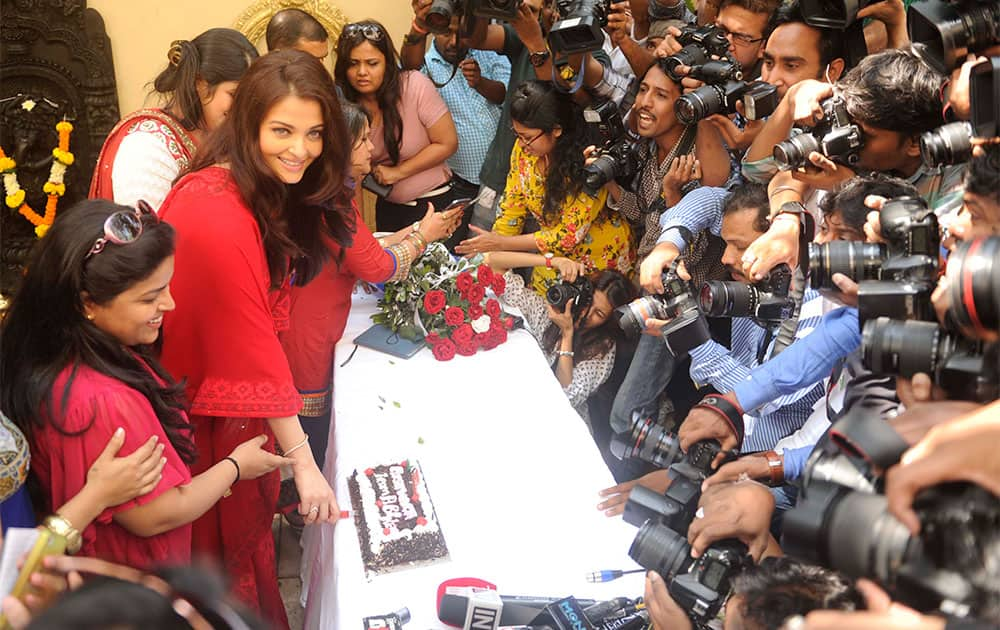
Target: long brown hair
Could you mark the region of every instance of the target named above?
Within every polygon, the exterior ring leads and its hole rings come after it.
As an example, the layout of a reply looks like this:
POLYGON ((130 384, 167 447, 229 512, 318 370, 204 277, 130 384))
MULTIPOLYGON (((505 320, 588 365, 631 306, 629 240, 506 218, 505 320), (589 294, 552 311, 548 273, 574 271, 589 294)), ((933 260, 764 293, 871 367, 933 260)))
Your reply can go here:
POLYGON ((352 244, 355 227, 350 188, 346 184, 350 159, 351 144, 332 79, 321 63, 309 54, 295 50, 283 50, 267 54, 256 61, 241 80, 228 116, 220 127, 199 151, 191 167, 192 171, 221 163, 228 163, 232 177, 259 227, 268 263, 272 286, 279 286, 289 270, 289 258, 293 259, 297 284, 304 284, 314 277, 330 254, 323 238, 330 238, 344 250, 352 244), (265 162, 260 149, 260 128, 271 108, 288 96, 317 101, 323 114, 322 153, 306 170, 301 181, 291 185, 284 184, 265 162))

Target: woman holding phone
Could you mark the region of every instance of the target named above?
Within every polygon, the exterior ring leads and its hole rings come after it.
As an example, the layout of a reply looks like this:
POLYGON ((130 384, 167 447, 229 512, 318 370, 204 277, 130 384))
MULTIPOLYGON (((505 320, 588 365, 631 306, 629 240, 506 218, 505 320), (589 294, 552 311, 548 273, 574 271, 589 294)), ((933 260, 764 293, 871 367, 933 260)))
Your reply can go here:
MULTIPOLYGON (((408 227, 377 240, 364 224, 356 206, 354 208, 356 228, 352 244, 343 247, 332 241, 327 241, 329 256, 318 275, 308 285, 292 288, 290 325, 281 338, 296 387, 304 400, 299 416, 303 427, 309 437, 315 460, 322 467, 326 450, 332 404, 331 388, 335 347, 343 334, 351 304, 351 292, 357 281, 377 283, 401 279, 408 275, 411 263, 421 255, 427 243, 447 238, 461 222, 464 205, 438 213, 430 205, 416 227, 408 227)), ((341 105, 352 142, 350 180, 354 186, 371 171, 371 150, 369 115, 362 107, 343 101, 341 105)))

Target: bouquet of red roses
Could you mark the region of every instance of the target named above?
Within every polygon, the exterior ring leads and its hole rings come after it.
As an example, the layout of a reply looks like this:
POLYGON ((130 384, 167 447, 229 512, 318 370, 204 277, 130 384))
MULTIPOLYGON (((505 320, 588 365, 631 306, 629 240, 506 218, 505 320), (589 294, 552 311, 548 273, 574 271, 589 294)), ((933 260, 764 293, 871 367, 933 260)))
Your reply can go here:
POLYGON ((453 258, 442 243, 432 243, 413 265, 406 279, 386 284, 384 294, 379 303, 380 310, 371 318, 377 323, 384 324, 405 338, 412 339, 425 338, 437 360, 446 361, 458 354, 469 357, 479 350, 490 350, 505 342, 514 320, 503 312, 497 299, 486 296, 489 289, 497 296, 502 295, 506 285, 503 277, 495 273, 478 258, 471 260, 453 258))

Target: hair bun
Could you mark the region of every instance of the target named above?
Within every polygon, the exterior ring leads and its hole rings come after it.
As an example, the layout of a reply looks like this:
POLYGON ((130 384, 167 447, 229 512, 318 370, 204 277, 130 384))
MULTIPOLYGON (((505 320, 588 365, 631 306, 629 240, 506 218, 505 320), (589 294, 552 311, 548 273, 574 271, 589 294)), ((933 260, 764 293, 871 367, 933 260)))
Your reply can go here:
POLYGON ((183 58, 183 50, 186 40, 174 40, 171 44, 167 54, 168 62, 173 66, 178 66, 181 62, 183 58))

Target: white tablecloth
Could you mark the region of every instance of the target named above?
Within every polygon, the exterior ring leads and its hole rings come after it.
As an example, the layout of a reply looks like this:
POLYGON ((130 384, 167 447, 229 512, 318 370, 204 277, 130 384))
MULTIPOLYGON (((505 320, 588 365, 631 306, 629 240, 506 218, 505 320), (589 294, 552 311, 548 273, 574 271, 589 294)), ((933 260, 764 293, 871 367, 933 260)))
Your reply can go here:
MULTIPOLYGON (((637 530, 618 518, 609 519, 596 509, 597 491, 614 483, 585 425, 567 401, 531 334, 523 330, 512 333, 507 343, 494 350, 438 363, 426 348, 407 361, 361 347, 346 367, 335 366, 334 388, 336 457, 328 457, 325 473, 331 479, 342 509, 351 509, 346 479, 357 469, 406 458, 419 460, 450 552, 450 560, 422 568, 404 570, 365 580, 355 524, 348 518, 333 526, 307 527, 304 537, 303 586, 307 629, 360 629, 361 618, 408 607, 412 615, 411 630, 446 627, 436 617, 436 589, 444 579, 477 576, 497 584, 502 594, 588 597, 596 599, 642 595, 642 572, 605 584, 587 584, 585 575, 594 570, 639 568, 626 554, 637 530)), ((368 327, 377 302, 374 296, 356 295, 347 328, 336 352, 338 365, 346 359, 354 347, 351 340, 368 327)))

